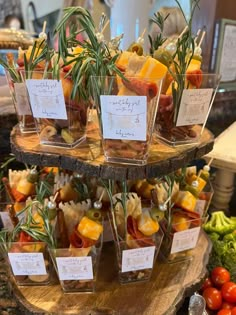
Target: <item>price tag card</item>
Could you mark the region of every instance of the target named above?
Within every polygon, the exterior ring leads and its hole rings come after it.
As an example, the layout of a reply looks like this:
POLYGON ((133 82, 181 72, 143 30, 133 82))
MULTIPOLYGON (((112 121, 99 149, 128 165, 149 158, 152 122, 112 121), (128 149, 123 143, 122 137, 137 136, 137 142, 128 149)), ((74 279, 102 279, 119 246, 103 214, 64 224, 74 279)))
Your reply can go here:
POLYGON ((183 126, 188 125, 203 124, 205 121, 209 108, 210 103, 212 97, 213 89, 209 88, 210 89, 184 89, 183 92, 181 102, 179 109, 176 126, 183 126))
POLYGON ((103 137, 106 139, 131 140, 146 141, 147 111, 147 96, 130 96, 100 95, 102 119, 103 137))
POLYGON ((14 227, 10 218, 10 216, 8 212, 0 212, 0 215, 2 223, 4 228, 10 230, 8 231, 12 231, 14 227))
POLYGON ((195 247, 197 243, 200 230, 200 227, 195 227, 197 228, 193 228, 178 232, 174 233, 171 250, 171 254, 187 250, 191 249, 195 247))
POLYGON ((38 118, 57 119, 67 119, 66 107, 65 104, 63 90, 61 81, 46 79, 42 80, 32 79, 27 79, 26 82, 27 87, 30 99, 31 107, 34 117, 38 118))
POLYGON ((153 263, 155 251, 155 246, 151 246, 149 247, 138 248, 136 249, 124 250, 122 253, 122 272, 125 272, 138 270, 149 269, 153 267, 153 263))
POLYGON ((200 217, 202 216, 205 210, 206 204, 206 200, 202 200, 198 199, 196 203, 196 205, 194 211, 198 213, 199 213, 200 217))
POLYGON ((26 88, 24 84, 25 83, 14 83, 14 87, 16 100, 16 108, 18 115, 32 115, 31 108, 30 110, 30 105, 28 100, 26 88))
POLYGON ((47 275, 44 258, 42 253, 8 253, 8 255, 13 272, 14 275, 47 275))
POLYGON ((93 278, 93 273, 92 260, 90 256, 86 257, 56 257, 57 266, 58 270, 59 278, 61 280, 92 280, 93 278))

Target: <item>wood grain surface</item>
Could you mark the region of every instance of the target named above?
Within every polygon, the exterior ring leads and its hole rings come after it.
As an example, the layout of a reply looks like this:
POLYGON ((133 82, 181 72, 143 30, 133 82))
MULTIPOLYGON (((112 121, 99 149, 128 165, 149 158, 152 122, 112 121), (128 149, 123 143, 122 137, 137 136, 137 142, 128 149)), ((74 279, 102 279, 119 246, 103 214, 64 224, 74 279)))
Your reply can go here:
POLYGON ((73 293, 67 294, 63 293, 58 283, 49 286, 29 287, 17 287, 12 276, 10 277, 14 295, 17 300, 20 304, 24 314, 32 314, 39 315, 43 314, 62 315, 70 314, 87 315, 104 315, 108 314, 121 315, 168 315, 175 314, 178 308, 180 307, 186 296, 189 296, 199 289, 204 277, 206 273, 206 266, 211 248, 211 244, 205 233, 201 231, 197 246, 191 252, 190 259, 173 263, 169 263, 157 261, 150 281, 126 285, 120 285, 118 281, 118 275, 116 265, 114 246, 112 242, 104 243, 98 274, 96 293, 73 293))
POLYGON ((88 127, 86 140, 75 148, 69 149, 40 145, 38 135, 36 134, 21 134, 17 126, 13 130, 11 136, 11 149, 17 160, 31 165, 54 166, 58 166, 65 169, 87 174, 89 176, 96 176, 102 178, 110 178, 120 180, 149 178, 161 176, 172 172, 185 165, 191 161, 199 158, 212 150, 214 143, 214 138, 211 132, 205 129, 198 144, 190 145, 184 145, 173 147, 168 146, 158 141, 154 135, 150 150, 148 161, 146 165, 138 165, 138 166, 109 163, 105 161, 101 145, 97 123, 91 122, 88 127))

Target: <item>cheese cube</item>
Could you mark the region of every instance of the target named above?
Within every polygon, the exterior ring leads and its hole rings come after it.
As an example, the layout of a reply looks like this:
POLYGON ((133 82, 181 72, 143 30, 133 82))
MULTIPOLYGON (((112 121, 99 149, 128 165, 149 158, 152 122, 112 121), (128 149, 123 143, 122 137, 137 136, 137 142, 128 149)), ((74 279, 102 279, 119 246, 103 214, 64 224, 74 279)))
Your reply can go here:
POLYGON ((102 224, 99 223, 88 218, 89 217, 84 216, 80 222, 77 229, 79 233, 85 237, 86 237, 93 240, 98 240, 100 236, 103 231, 103 227, 102 224))
POLYGON ((177 196, 176 203, 175 201, 176 206, 181 207, 183 209, 190 211, 194 211, 196 204, 197 200, 193 194, 191 192, 187 191, 179 191, 177 196))
POLYGON ((138 75, 139 77, 148 79, 152 81, 153 79, 154 81, 157 79, 163 78, 166 74, 168 69, 167 68, 164 64, 161 63, 157 60, 151 57, 148 57, 146 61, 142 67, 138 75))
POLYGON ((145 211, 139 216, 138 221, 138 227, 139 231, 143 233, 146 236, 150 236, 157 232, 159 230, 159 226, 158 222, 152 219, 148 211, 145 211))

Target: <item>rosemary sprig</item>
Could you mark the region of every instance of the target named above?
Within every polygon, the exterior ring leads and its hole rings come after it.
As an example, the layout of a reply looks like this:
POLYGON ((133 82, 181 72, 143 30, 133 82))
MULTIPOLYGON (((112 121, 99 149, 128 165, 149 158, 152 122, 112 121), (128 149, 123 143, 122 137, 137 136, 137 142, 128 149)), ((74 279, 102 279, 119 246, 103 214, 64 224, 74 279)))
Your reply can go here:
MULTIPOLYGON (((65 66, 74 63, 71 71, 67 74, 71 76, 74 85, 71 96, 72 99, 78 98, 87 101, 90 99, 93 91, 92 87, 94 83, 90 79, 91 76, 111 76, 115 74, 122 76, 122 74, 115 64, 119 54, 113 56, 109 48, 105 42, 100 42, 96 36, 96 32, 94 22, 90 13, 86 10, 80 7, 70 7, 65 9, 65 14, 63 18, 56 28, 56 32, 59 36, 59 43, 58 58, 63 58, 65 66), (71 27, 71 32, 69 36, 66 35, 66 27, 69 23, 69 19, 74 15, 82 29, 78 30, 78 31, 71 27), (81 46, 83 50, 79 55, 75 56, 67 49, 75 46, 81 46), (85 33, 88 39, 81 42, 76 38, 77 34, 83 32, 85 33), (67 59, 68 56, 72 57, 68 62, 67 59)), ((100 92, 100 87, 98 86, 96 91, 100 92)))
POLYGON ((194 54, 195 44, 194 39, 192 35, 192 21, 195 10, 197 7, 199 8, 198 4, 200 0, 192 0, 190 19, 188 21, 180 4, 178 0, 175 0, 183 15, 188 27, 187 31, 183 35, 182 37, 177 39, 176 47, 176 51, 173 57, 173 68, 170 67, 169 70, 174 79, 172 83, 172 89, 173 103, 175 107, 174 116, 173 118, 175 123, 177 121, 179 109, 182 97, 183 91, 187 87, 185 81, 185 76, 186 72, 194 54))
POLYGON ((164 38, 163 33, 164 27, 164 23, 169 16, 169 14, 168 13, 165 17, 159 12, 153 14, 155 16, 150 19, 150 22, 156 24, 160 30, 160 34, 159 32, 156 36, 157 37, 153 39, 150 34, 148 36, 150 44, 150 55, 153 56, 155 50, 156 50, 163 45, 163 44, 167 39, 168 38, 164 38))

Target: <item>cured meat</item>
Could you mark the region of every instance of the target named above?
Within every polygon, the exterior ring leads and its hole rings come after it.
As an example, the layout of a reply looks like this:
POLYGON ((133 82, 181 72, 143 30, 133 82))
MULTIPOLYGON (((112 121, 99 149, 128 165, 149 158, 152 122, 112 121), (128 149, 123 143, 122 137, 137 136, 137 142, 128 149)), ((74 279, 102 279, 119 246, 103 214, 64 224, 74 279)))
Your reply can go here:
POLYGON ((138 225, 137 220, 132 217, 133 216, 128 216, 127 221, 127 231, 130 235, 136 242, 139 247, 152 246, 156 245, 155 244, 152 238, 146 236, 138 230, 138 225))
POLYGON ((123 79, 122 82, 129 90, 133 91, 138 95, 143 96, 147 96, 148 101, 149 101, 156 96, 158 92, 158 88, 156 84, 153 82, 148 81, 137 78, 131 77, 133 78, 128 78, 127 80, 123 79))
POLYGON ((93 240, 85 237, 80 234, 77 229, 77 225, 70 237, 70 242, 71 246, 75 247, 76 248, 85 248, 93 246, 96 242, 96 240, 93 240))

